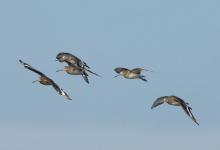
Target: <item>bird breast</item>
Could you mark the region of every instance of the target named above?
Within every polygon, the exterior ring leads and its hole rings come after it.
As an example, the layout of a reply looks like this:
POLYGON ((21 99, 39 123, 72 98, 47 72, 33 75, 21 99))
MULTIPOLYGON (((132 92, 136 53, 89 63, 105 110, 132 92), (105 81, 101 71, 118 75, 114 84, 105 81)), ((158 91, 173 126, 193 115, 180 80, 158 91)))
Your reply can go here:
POLYGON ((177 101, 173 99, 169 99, 167 102, 168 104, 176 106, 180 106, 180 103, 177 101))
POLYGON ((128 72, 125 74, 125 78, 132 79, 138 78, 138 75, 134 73, 130 72, 128 72))
POLYGON ((66 71, 68 74, 75 75, 80 75, 81 74, 79 69, 73 68, 75 67, 71 67, 66 70, 66 71))

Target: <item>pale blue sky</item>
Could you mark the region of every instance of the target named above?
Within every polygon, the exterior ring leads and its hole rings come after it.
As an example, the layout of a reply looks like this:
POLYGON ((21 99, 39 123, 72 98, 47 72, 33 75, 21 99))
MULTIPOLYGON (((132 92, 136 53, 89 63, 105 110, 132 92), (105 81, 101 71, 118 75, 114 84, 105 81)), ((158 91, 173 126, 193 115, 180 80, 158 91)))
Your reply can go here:
POLYGON ((0 5, 0 14, 1 22, 0 29, 1 69, 1 76, 0 133, 0 149, 5 150, 58 150, 62 149, 69 150, 75 149, 80 150, 144 150, 148 149, 181 150, 208 149, 219 150, 220 126, 219 110, 220 100, 219 92, 220 36, 220 2, 216 0, 187 0, 183 1, 169 0, 138 0, 134 1, 122 0, 115 0, 107 1, 95 0, 91 1, 87 0, 40 0, 36 1, 30 0, 1 0, 0 5), (62 51, 69 52, 81 58, 89 64, 94 72, 100 74, 102 78, 91 75, 89 79, 91 84, 87 85, 80 76, 71 76, 61 72, 54 72, 66 65, 55 61, 56 54, 62 51), (150 106, 157 97, 172 94, 179 96, 189 102, 200 125, 199 127, 191 121, 181 109, 166 105, 161 106, 151 111, 150 106), (66 101, 51 88, 30 83, 39 76, 25 69, 19 64, 18 59, 25 61, 55 80, 74 100, 66 101), (144 72, 149 82, 146 83, 140 80, 128 80, 120 77, 114 78, 115 73, 113 69, 118 66, 131 68, 136 67, 142 67, 156 71, 156 73, 144 72))

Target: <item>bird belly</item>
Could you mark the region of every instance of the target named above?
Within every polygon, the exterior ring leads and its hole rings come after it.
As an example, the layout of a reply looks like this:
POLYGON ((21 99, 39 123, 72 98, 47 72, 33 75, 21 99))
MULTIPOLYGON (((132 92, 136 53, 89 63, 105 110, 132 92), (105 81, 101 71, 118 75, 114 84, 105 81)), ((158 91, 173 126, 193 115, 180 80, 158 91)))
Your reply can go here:
POLYGON ((171 105, 178 106, 180 106, 180 103, 175 101, 169 102, 170 101, 166 102, 171 105))
POLYGON ((41 80, 40 83, 44 85, 51 85, 51 82, 45 80, 41 80))
POLYGON ((138 78, 138 75, 133 73, 129 73, 125 75, 125 78, 131 79, 135 79, 138 78))
POLYGON ((45 77, 40 77, 40 81, 39 82, 44 85, 51 85, 52 82, 49 78, 45 77))
POLYGON ((75 75, 81 75, 80 71, 78 70, 73 70, 71 71, 67 71, 68 74, 75 75))

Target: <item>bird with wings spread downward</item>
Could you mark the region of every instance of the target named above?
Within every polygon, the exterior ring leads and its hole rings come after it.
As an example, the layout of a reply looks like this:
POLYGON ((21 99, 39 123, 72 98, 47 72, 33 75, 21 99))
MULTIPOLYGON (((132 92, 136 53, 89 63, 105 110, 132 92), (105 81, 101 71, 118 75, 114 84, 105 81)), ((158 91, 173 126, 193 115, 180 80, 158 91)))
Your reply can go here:
POLYGON ((33 83, 38 82, 44 85, 52 85, 53 87, 60 95, 65 97, 66 99, 71 100, 71 99, 66 92, 62 89, 51 79, 41 72, 33 68, 33 67, 26 63, 21 60, 18 61, 25 67, 25 68, 30 70, 38 74, 39 75, 41 76, 36 80, 31 83, 33 83))
POLYGON ((170 105, 178 106, 182 106, 181 107, 188 116, 198 125, 199 125, 199 124, 195 118, 191 111, 192 109, 187 102, 186 102, 180 98, 176 96, 170 95, 172 96, 163 96, 156 99, 151 107, 151 109, 152 109, 164 103, 166 103, 170 105))

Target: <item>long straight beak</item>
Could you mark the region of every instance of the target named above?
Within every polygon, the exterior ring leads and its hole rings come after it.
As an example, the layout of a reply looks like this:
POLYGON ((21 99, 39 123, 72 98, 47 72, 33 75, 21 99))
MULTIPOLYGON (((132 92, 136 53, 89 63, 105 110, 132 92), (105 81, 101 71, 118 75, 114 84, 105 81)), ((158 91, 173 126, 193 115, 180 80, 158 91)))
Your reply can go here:
POLYGON ((113 77, 115 78, 119 76, 121 75, 117 75, 115 76, 113 77))
POLYGON ((34 80, 36 81, 32 81, 32 83, 35 83, 40 81, 38 80, 34 80))
POLYGON ((64 69, 60 69, 55 72, 65 71, 64 70, 64 69))

